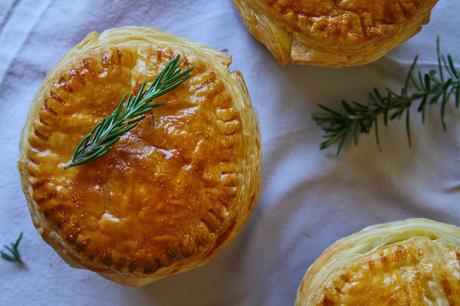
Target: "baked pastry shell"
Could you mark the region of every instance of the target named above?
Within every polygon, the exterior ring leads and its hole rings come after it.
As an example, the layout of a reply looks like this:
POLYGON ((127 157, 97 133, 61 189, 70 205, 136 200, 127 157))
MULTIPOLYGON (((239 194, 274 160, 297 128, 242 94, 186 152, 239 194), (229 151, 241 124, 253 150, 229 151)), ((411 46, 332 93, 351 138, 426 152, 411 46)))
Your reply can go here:
MULTIPOLYGON (((454 262, 450 263, 457 267, 452 270, 448 267, 441 267, 446 271, 434 271, 443 273, 452 274, 454 278, 459 277, 455 269, 459 270, 460 228, 455 226, 423 218, 414 218, 405 220, 370 226, 354 234, 339 240, 326 249, 314 263, 307 270, 299 286, 295 306, 318 305, 325 301, 320 301, 325 289, 325 284, 345 271, 352 273, 360 273, 355 271, 350 271, 348 267, 353 266, 363 258, 368 259, 375 255, 391 268, 391 254, 382 253, 384 249, 396 248, 395 261, 405 259, 406 253, 399 250, 399 245, 406 247, 416 246, 414 240, 420 238, 432 241, 438 241, 452 248, 454 262)), ((438 287, 446 286, 450 288, 447 293, 458 299, 457 288, 452 289, 451 285, 442 284, 438 287)), ((367 305, 386 305, 388 304, 365 299, 361 301, 367 305)), ((388 283, 388 289, 383 289, 383 292, 376 289, 375 296, 379 294, 390 294, 392 289, 388 283)), ((421 294, 419 284, 414 284, 412 290, 421 294)), ((371 262, 367 263, 362 262, 360 267, 373 266, 371 262)), ((411 299, 408 292, 406 298, 411 299)), ((336 294, 346 294, 342 292, 336 294)))
MULTIPOLYGON (((408 19, 392 24, 386 33, 382 33, 376 38, 362 38, 347 42, 343 37, 332 39, 329 35, 328 39, 313 36, 315 32, 314 28, 321 28, 313 22, 310 30, 293 30, 291 25, 286 22, 285 16, 280 15, 267 5, 266 0, 232 0, 242 19, 251 34, 268 49, 280 64, 303 64, 315 66, 333 67, 337 68, 363 65, 378 60, 394 48, 403 43, 419 32, 425 24, 429 23, 432 9, 438 0, 422 0, 420 6, 415 14, 408 19)), ((302 19, 305 16, 292 14, 287 10, 287 19, 298 18, 297 24, 303 24, 302 19)), ((335 17, 335 15, 327 16, 317 16, 322 20, 335 17)), ((346 1, 350 6, 353 1, 346 1)), ((290 2, 288 1, 270 1, 274 2, 290 2)))
POLYGON ((246 223, 255 205, 260 188, 261 162, 261 151, 258 121, 252 106, 248 91, 240 71, 229 72, 228 67, 231 63, 231 57, 227 54, 167 33, 155 29, 143 27, 122 27, 107 30, 100 34, 95 32, 91 33, 81 42, 68 52, 48 74, 46 79, 34 98, 29 110, 26 122, 21 134, 18 167, 20 173, 22 186, 27 202, 33 223, 44 240, 71 266, 77 268, 86 268, 96 272, 106 278, 123 285, 139 287, 156 280, 202 266, 208 262, 223 248, 231 241, 246 223), (101 265, 81 256, 76 249, 64 240, 39 209, 33 198, 33 187, 30 182, 30 175, 27 169, 28 158, 27 152, 30 145, 28 139, 33 131, 33 124, 43 106, 45 96, 58 80, 61 74, 74 65, 78 63, 91 51, 98 49, 111 48, 119 46, 127 47, 131 45, 145 44, 172 49, 187 56, 205 59, 213 63, 216 74, 225 84, 232 97, 234 105, 238 111, 243 128, 243 138, 242 153, 247 159, 247 167, 240 169, 243 183, 240 187, 237 197, 237 211, 233 226, 219 238, 219 243, 206 257, 189 260, 179 260, 167 266, 162 267, 153 273, 132 273, 125 270, 121 271, 101 265))

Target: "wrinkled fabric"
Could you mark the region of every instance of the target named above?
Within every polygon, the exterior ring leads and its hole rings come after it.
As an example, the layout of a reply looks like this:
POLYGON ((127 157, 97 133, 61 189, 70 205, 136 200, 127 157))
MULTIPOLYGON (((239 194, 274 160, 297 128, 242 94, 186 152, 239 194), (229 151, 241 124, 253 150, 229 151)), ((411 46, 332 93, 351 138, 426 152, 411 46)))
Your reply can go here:
POLYGON ((164 1, 160 0, 104 1, 1 0, 0 5, 0 200, 0 244, 12 242, 22 230, 25 237, 20 248, 26 264, 23 268, 0 260, 0 305, 159 305, 163 306, 192 305, 208 306, 259 305, 293 305, 298 285, 307 268, 331 243, 368 225, 412 217, 425 217, 460 225, 460 111, 449 106, 446 117, 448 131, 444 133, 440 124, 439 107, 432 107, 425 124, 421 124, 419 114, 412 114, 413 147, 407 145, 404 122, 396 122, 381 131, 382 151, 377 150, 373 136, 362 137, 358 147, 347 144, 343 153, 337 158, 334 149, 319 151, 322 132, 311 119, 312 113, 318 110, 318 102, 337 109, 342 98, 366 102, 367 94, 374 86, 382 89, 388 86, 398 89, 414 56, 420 54, 421 67, 429 70, 435 63, 435 39, 440 34, 443 50, 460 60, 460 7, 456 0, 441 0, 433 13, 431 22, 419 35, 377 62, 360 67, 343 69, 329 69, 277 64, 266 50, 249 35, 229 0, 164 1), (157 282, 140 289, 127 288, 112 283, 89 271, 72 269, 43 241, 33 227, 21 189, 19 175, 16 169, 19 136, 32 98, 48 72, 65 53, 90 32, 123 25, 138 25, 156 27, 221 50, 226 48, 233 57, 232 68, 240 70, 244 76, 260 120, 263 148, 263 186, 257 206, 248 224, 235 241, 205 267, 157 282))

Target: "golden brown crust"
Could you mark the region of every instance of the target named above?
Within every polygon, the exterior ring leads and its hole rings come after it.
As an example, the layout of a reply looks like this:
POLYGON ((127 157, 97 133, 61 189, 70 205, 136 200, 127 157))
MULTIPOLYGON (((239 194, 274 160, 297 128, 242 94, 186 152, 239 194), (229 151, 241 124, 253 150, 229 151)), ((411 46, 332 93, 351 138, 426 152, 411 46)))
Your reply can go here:
POLYGON ((431 10, 438 0, 349 0, 343 1, 321 0, 233 0, 244 22, 252 34, 265 45, 281 64, 294 63, 336 67, 360 65, 374 61, 383 56, 393 48, 415 35, 429 20, 431 10))
POLYGON ((296 306, 327 305, 458 305, 460 301, 460 228, 426 219, 409 219, 407 220, 372 226, 336 242, 323 253, 308 270, 298 290, 296 306))
POLYGON ((138 27, 124 27, 91 34, 67 54, 50 74, 34 100, 22 137, 19 165, 23 186, 35 226, 44 238, 72 265, 91 269, 114 281, 133 286, 143 285, 153 280, 200 266, 208 261, 231 240, 247 220, 253 208, 259 189, 260 161, 260 144, 257 123, 243 79, 238 72, 229 73, 230 56, 157 30, 138 27), (160 69, 177 54, 182 54, 185 59, 184 66, 194 66, 191 79, 175 90, 159 99, 164 105, 148 114, 147 118, 120 140, 106 156, 94 162, 65 170, 61 167, 71 156, 78 141, 102 118, 111 112, 124 94, 137 90, 143 81, 152 81, 160 69))

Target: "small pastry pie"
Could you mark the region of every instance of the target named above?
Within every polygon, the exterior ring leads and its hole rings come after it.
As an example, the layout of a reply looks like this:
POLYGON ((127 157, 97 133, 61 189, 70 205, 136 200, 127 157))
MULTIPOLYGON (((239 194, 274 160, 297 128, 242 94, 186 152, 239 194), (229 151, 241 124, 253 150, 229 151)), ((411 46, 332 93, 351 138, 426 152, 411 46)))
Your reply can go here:
POLYGON ((377 60, 394 48, 419 32, 424 24, 428 23, 431 11, 438 0, 343 0, 339 1, 327 0, 232 0, 249 30, 268 49, 281 64, 294 63, 334 67, 362 65, 377 60))
POLYGON ((33 101, 21 139, 19 165, 22 183, 34 224, 43 238, 72 266, 90 269, 113 281, 130 286, 141 286, 158 279, 198 267, 208 262, 233 239, 247 221, 254 207, 259 192, 261 152, 258 125, 244 81, 240 73, 227 70, 232 60, 230 56, 198 44, 154 29, 139 27, 123 27, 90 34, 67 54, 49 74, 33 101), (126 94, 135 93, 144 82, 150 84, 164 67, 177 56, 182 56, 182 68, 193 67, 190 78, 178 87, 157 99, 161 106, 147 113, 137 126, 121 137, 106 155, 96 160, 69 168, 65 167, 82 137, 105 117, 111 114, 126 94))
POLYGON ((326 250, 308 270, 298 290, 296 306, 325 305, 373 305, 377 306, 388 305, 460 305, 460 228, 455 226, 424 219, 409 219, 407 220, 372 226, 338 241, 326 250))

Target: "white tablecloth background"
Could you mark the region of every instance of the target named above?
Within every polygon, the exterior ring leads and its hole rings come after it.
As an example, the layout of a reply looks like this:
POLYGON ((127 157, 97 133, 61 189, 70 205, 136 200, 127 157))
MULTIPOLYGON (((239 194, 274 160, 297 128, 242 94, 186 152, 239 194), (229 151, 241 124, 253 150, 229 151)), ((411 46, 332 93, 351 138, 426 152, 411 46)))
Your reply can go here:
POLYGON ((377 150, 372 137, 363 138, 359 148, 348 146, 338 159, 332 150, 322 152, 318 149, 322 132, 310 119, 319 102, 336 108, 342 98, 362 100, 373 86, 395 86, 403 79, 407 66, 418 52, 425 68, 434 63, 436 34, 441 36, 443 48, 460 61, 460 6, 457 0, 441 0, 434 11, 431 23, 419 35, 378 62, 361 67, 340 70, 295 66, 280 66, 246 31, 229 0, 182 0, 102 1, 1 0, 0 8, 0 244, 11 242, 23 230, 24 238, 21 249, 26 265, 21 267, 0 260, 0 305, 223 305, 293 305, 297 286, 307 268, 324 249, 336 240, 371 224, 411 217, 426 217, 460 225, 460 111, 449 108, 447 118, 449 131, 445 134, 440 127, 438 107, 430 113, 428 123, 421 125, 418 116, 413 118, 414 144, 412 149, 408 148, 403 124, 394 124, 382 133, 383 153, 377 150), (233 243, 205 267, 160 281, 141 289, 126 288, 112 283, 91 272, 69 268, 42 240, 33 228, 21 189, 16 164, 19 136, 31 100, 46 74, 63 55, 89 32, 123 25, 139 25, 156 27, 219 49, 228 49, 233 56, 233 69, 242 70, 259 116, 263 143, 263 188, 256 209, 247 226, 233 243))

